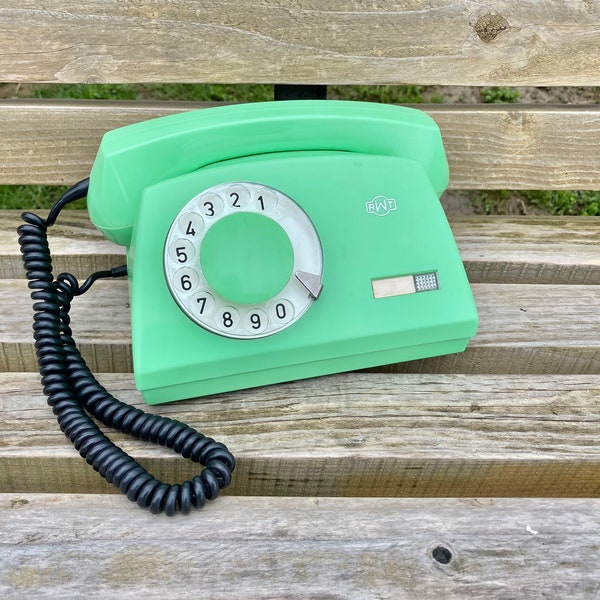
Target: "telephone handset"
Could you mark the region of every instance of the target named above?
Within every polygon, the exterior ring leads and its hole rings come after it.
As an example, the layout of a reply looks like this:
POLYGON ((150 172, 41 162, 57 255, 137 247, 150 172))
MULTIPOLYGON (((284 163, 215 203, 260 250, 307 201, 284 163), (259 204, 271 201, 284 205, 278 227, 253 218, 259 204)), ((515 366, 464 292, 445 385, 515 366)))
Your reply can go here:
POLYGON ((434 121, 421 111, 397 106, 369 103, 300 100, 302 101, 264 102, 229 106, 182 113, 138 123, 108 132, 103 138, 90 177, 90 216, 97 227, 110 239, 122 245, 129 245, 143 191, 149 186, 193 172, 209 165, 247 156, 269 155, 281 152, 322 150, 404 158, 419 163, 426 172, 432 187, 439 196, 448 185, 448 168, 439 130, 434 121))
POLYGON ((425 113, 414 109, 366 103, 323 101, 292 101, 229 106, 162 117, 109 132, 102 141, 90 178, 88 209, 93 223, 110 239, 127 247, 131 299, 133 356, 136 383, 148 403, 159 403, 231 390, 461 351, 476 331, 477 315, 472 294, 450 229, 438 199, 448 182, 448 169, 439 129, 425 113))

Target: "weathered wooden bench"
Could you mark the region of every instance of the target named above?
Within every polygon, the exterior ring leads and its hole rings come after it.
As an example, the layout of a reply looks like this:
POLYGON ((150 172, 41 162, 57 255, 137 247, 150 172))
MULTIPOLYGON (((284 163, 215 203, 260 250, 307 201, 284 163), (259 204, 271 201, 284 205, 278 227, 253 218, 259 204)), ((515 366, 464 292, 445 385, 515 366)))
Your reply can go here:
MULTIPOLYGON (((206 597, 422 598, 475 596, 592 598, 599 594, 600 474, 600 225, 598 217, 450 217, 481 315, 479 332, 463 354, 148 408, 182 420, 229 445, 239 462, 226 496, 185 517, 156 517, 128 502, 88 467, 58 429, 41 391, 31 336, 30 302, 16 240, 17 211, 0 214, 0 391, 0 597, 182 598, 199 591, 206 597)), ((595 86, 600 68, 600 10, 593 3, 438 0, 431 2, 202 2, 54 2, 50 8, 21 0, 5 0, 0 8, 0 82, 255 82, 297 84, 395 84, 595 86)), ((600 110, 597 106, 439 105, 422 107, 440 124, 449 157, 452 189, 600 189, 600 110)), ((203 106, 195 103, 28 100, 0 101, 0 184, 71 184, 87 175, 102 133, 119 125, 203 106)), ((131 375, 127 282, 100 282, 73 303, 73 329, 84 355, 105 386, 126 402, 142 406, 131 375)), ((93 230, 84 212, 64 212, 50 233, 56 273, 66 269, 80 276, 123 263, 122 251, 93 230)), ((183 480, 197 471, 171 452, 116 435, 112 437, 163 480, 183 480)))

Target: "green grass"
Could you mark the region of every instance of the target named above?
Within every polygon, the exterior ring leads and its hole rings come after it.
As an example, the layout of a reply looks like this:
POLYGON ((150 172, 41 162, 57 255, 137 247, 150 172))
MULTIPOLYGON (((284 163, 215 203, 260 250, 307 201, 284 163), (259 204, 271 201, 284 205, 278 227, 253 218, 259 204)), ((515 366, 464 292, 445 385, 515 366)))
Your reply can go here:
POLYGON ((600 216, 600 192, 594 191, 574 191, 556 190, 548 191, 540 190, 524 191, 491 190, 473 193, 472 202, 474 208, 477 213, 492 215, 493 214, 504 214, 510 212, 510 205, 518 205, 528 213, 533 206, 546 214, 562 216, 568 215, 589 216, 600 216))
MULTIPOLYGON (((47 209, 51 208, 65 190, 66 188, 62 187, 33 185, 18 185, 14 186, 6 185, 0 185, 0 209, 47 209)), ((73 208, 84 208, 86 204, 82 201, 77 201, 70 206, 73 208)))
POLYGON ((558 215, 577 215, 600 216, 600 192, 590 191, 570 191, 554 190, 552 191, 531 191, 522 193, 526 201, 533 205, 538 207, 551 214, 558 215))
POLYGON ((409 104, 429 102, 438 103, 443 102, 443 97, 436 95, 428 95, 423 86, 413 85, 403 85, 399 86, 385 85, 365 86, 367 85, 357 86, 330 86, 328 89, 328 98, 333 99, 402 104, 409 104))
POLYGON ((494 87, 490 88, 484 89, 481 92, 481 98, 484 103, 503 103, 518 102, 520 97, 518 90, 508 87, 494 87))
POLYGON ((138 98, 138 92, 133 86, 127 85, 93 84, 57 84, 40 87, 34 87, 32 91, 33 96, 39 98, 45 98, 64 99, 68 98, 94 100, 133 100, 138 98))
POLYGON ((67 98, 105 100, 124 100, 151 99, 163 101, 173 100, 180 101, 206 101, 233 102, 237 101, 252 102, 269 100, 273 98, 273 86, 256 84, 238 85, 180 84, 135 85, 115 84, 58 84, 33 88, 32 94, 39 98, 67 98))

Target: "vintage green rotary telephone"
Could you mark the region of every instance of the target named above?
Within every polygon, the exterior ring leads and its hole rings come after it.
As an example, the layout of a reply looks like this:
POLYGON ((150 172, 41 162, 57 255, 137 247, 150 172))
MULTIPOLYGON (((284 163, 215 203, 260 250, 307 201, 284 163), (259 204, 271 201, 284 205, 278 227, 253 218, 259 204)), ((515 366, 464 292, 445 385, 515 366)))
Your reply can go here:
POLYGON ((147 403, 155 404, 232 390, 463 351, 477 328, 477 312, 460 256, 439 200, 448 183, 448 167, 438 126, 425 113, 411 108, 367 103, 304 100, 226 106, 168 116, 114 130, 104 136, 89 179, 72 189, 44 223, 29 215, 19 232, 30 284, 39 300, 36 339, 45 390, 60 419, 62 397, 71 393, 89 414, 144 439, 162 443, 207 466, 202 475, 179 486, 167 486, 132 465, 123 477, 97 459, 102 453, 119 462, 101 443, 90 460, 86 443, 72 433, 85 418, 72 416, 77 426, 61 426, 92 465, 139 504, 168 514, 202 504, 228 483, 234 459, 220 443, 195 438, 184 428, 157 436, 161 426, 126 408, 108 409, 113 398, 96 384, 77 352, 68 327, 68 307, 73 296, 85 291, 97 276, 128 276, 130 285, 133 359, 136 384, 147 403), (67 274, 54 280, 31 257, 64 203, 86 194, 91 221, 107 238, 127 247, 127 266, 93 276, 81 286, 67 274), (65 378, 57 383, 59 367, 47 367, 61 352, 66 357, 65 378))

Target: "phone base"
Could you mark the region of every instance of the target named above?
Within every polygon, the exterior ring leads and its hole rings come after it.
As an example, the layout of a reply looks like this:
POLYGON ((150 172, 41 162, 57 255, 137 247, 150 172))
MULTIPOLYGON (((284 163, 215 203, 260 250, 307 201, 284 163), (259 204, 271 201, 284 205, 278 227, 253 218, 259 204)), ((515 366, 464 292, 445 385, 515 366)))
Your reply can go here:
MULTIPOLYGON (((409 160, 339 151, 308 151, 246 157, 220 163, 146 189, 143 196, 128 259, 131 282, 132 345, 136 382, 146 401, 153 404, 199 396, 463 351, 477 327, 477 312, 467 277, 449 226, 436 193, 421 165, 409 160), (191 198, 224 182, 253 182, 282 192, 301 206, 319 234, 323 260, 322 290, 315 292, 315 300, 297 321, 271 335, 240 339, 216 333, 192 321, 175 303, 161 268, 165 251, 172 259, 189 259, 175 275, 175 286, 179 280, 183 289, 205 246, 193 251, 185 240, 163 246, 155 241, 167 239, 168 230, 191 198)), ((210 292, 215 306, 209 311, 216 327, 230 327, 235 319, 246 332, 253 323, 248 315, 274 320, 296 314, 301 308, 295 293, 308 297, 311 291, 296 278, 278 294, 263 304, 227 304, 216 291, 210 292)), ((206 290, 199 284, 189 290, 191 305, 205 311, 206 290)), ((199 225, 184 211, 185 219, 177 221, 180 232, 199 225)), ((210 214, 218 205, 212 196, 202 205, 210 214)), ((293 274, 307 270, 295 262, 293 274)))
POLYGON ((295 365, 291 367, 262 369, 247 373, 241 373, 213 379, 206 379, 150 389, 140 389, 147 404, 158 404, 183 399, 191 399, 218 393, 302 379, 408 361, 463 352, 471 338, 442 341, 351 356, 347 356, 295 365))

